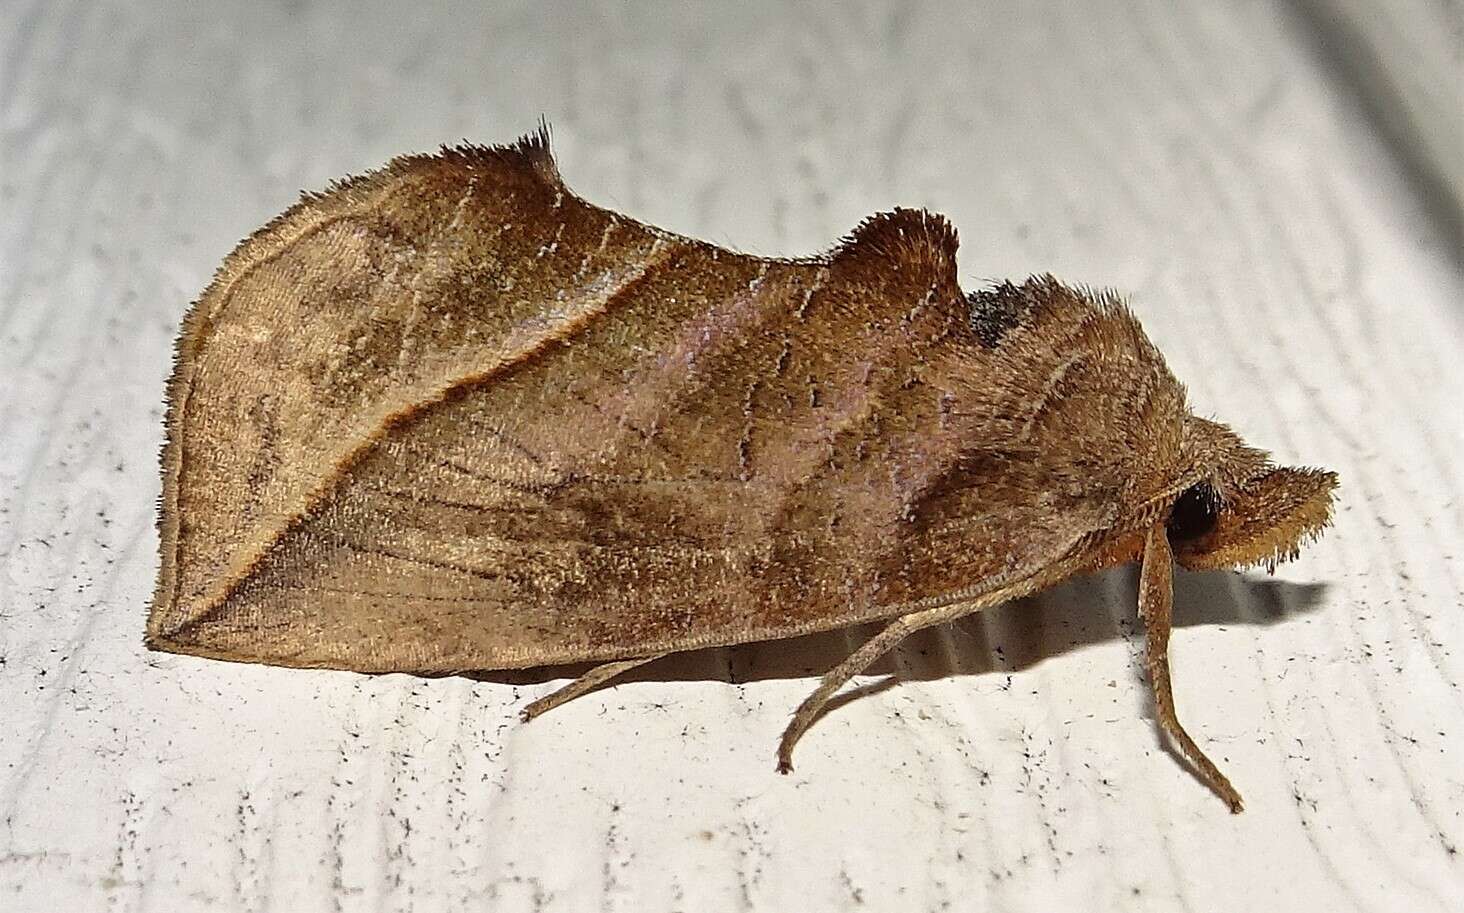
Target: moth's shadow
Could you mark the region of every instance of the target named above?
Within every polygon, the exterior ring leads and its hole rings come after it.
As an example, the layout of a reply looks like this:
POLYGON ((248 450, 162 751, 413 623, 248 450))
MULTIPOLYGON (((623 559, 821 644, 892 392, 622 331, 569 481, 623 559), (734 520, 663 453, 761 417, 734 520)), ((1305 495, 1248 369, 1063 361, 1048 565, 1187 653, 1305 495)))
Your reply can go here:
MULTIPOLYGON (((1136 635, 1137 569, 1126 567, 1071 581, 1034 597, 1016 600, 913 635, 866 671, 895 676, 848 692, 839 702, 889 686, 901 679, 929 680, 954 675, 973 675, 1020 670, 1086 645, 1121 639, 1139 641, 1136 635)), ((738 683, 776 679, 808 679, 820 677, 878 629, 877 624, 781 640, 677 653, 624 674, 617 681, 718 681, 738 683)), ((1268 625, 1316 609, 1325 594, 1326 584, 1297 584, 1232 572, 1190 573, 1175 569, 1175 627, 1206 625, 1268 625)), ((529 684, 576 677, 593 666, 578 664, 520 670, 465 673, 475 680, 513 684, 529 684)))

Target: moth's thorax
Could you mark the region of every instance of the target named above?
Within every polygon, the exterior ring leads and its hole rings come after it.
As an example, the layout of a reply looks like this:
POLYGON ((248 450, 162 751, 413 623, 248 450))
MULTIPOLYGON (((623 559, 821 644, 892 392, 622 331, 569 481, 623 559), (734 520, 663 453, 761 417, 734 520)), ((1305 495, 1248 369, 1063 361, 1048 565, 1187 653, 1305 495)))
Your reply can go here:
POLYGON ((1055 492, 1071 491, 1081 497, 1101 497, 1123 517, 1179 486, 1193 469, 1185 463, 1188 414, 1185 392, 1125 305, 1112 296, 1070 288, 1049 279, 1035 279, 1020 286, 1000 285, 993 304, 973 295, 972 332, 983 345, 973 350, 969 374, 978 381, 958 391, 957 409, 981 418, 971 437, 977 449, 990 450, 995 443, 1037 468, 1034 497, 1049 497, 1055 492), (998 307, 995 315, 980 309, 998 307))

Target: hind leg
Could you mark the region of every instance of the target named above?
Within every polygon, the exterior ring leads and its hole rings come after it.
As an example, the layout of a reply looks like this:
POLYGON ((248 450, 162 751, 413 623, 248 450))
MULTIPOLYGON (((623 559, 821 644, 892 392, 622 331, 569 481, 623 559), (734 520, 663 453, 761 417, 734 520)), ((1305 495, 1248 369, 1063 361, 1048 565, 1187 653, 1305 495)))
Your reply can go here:
POLYGON ((527 705, 521 712, 521 719, 526 722, 544 713, 592 690, 627 671, 646 664, 660 658, 667 654, 657 654, 647 657, 611 662, 596 666, 572 682, 556 691, 527 705))
POLYGON ((791 755, 795 745, 841 687, 908 636, 922 629, 959 618, 976 610, 969 603, 956 603, 920 611, 897 618, 826 674, 814 692, 802 702, 782 735, 777 754, 779 772, 786 774, 792 770, 791 755))

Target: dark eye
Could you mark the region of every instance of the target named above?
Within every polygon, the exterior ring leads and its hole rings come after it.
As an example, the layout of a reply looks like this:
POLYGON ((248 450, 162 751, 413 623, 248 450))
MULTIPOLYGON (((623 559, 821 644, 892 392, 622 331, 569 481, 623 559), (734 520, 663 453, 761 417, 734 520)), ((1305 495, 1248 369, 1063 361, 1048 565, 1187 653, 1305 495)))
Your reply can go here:
POLYGON ((1210 533, 1215 527, 1218 519, 1219 499, 1218 495, 1210 483, 1202 482, 1188 488, 1175 500, 1167 525, 1171 540, 1177 542, 1193 541, 1210 533))

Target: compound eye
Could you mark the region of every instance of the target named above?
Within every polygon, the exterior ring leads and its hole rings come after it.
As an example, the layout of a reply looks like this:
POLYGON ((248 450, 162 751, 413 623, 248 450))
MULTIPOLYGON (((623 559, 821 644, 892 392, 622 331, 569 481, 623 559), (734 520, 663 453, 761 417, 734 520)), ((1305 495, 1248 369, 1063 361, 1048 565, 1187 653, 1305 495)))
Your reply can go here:
POLYGON ((1172 542, 1190 542, 1201 538, 1212 532, 1217 525, 1220 499, 1213 487, 1207 482, 1200 482, 1185 490, 1174 502, 1167 524, 1168 534, 1172 542))

